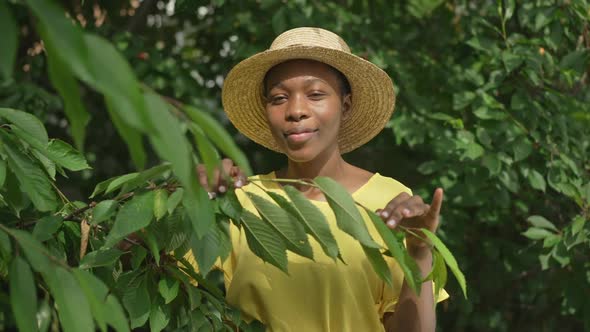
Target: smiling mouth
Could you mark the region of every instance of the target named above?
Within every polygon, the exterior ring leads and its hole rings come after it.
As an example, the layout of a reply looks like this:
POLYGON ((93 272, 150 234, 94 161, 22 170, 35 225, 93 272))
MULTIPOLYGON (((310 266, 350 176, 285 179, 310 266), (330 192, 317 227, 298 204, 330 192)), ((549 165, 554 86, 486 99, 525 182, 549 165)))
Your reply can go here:
POLYGON ((318 130, 317 129, 315 130, 307 130, 299 132, 297 131, 289 133, 285 133, 284 135, 286 139, 289 143, 296 144, 301 144, 306 142, 310 139, 316 134, 318 130))

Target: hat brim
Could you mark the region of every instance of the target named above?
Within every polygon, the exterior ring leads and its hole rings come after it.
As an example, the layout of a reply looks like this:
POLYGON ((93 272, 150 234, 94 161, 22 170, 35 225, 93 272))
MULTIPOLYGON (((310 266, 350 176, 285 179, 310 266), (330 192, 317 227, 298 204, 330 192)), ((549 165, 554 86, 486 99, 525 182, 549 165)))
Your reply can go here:
POLYGON ((330 65, 344 74, 349 81, 352 93, 350 114, 342 124, 339 135, 339 146, 341 153, 349 152, 366 143, 379 133, 388 122, 393 112, 395 105, 395 94, 391 78, 382 70, 372 63, 352 54, 333 49, 313 46, 292 46, 287 48, 264 51, 244 60, 235 66, 227 76, 224 82, 222 94, 222 104, 229 119, 240 132, 257 143, 277 152, 283 152, 272 135, 264 112, 265 108, 262 84, 265 75, 271 68, 285 61, 296 59, 305 59, 318 61, 330 65))

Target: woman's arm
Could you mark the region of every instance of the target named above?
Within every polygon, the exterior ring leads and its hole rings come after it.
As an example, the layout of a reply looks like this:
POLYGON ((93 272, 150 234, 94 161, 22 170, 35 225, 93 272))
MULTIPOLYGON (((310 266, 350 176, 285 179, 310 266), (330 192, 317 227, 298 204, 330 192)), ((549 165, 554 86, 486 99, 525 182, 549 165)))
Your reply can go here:
MULTIPOLYGON (((424 282, 421 287, 420 297, 416 295, 404 281, 394 313, 385 314, 383 320, 386 331, 434 332, 436 327, 436 319, 434 305, 433 285, 431 281, 424 282)), ((434 193, 431 205, 424 203, 420 196, 411 196, 406 193, 402 193, 390 201, 386 207, 378 212, 388 227, 394 228, 400 225, 411 228, 418 232, 418 228, 426 228, 432 232, 436 231, 439 221, 439 215, 443 198, 443 190, 439 188, 434 193)), ((406 238, 406 246, 409 253, 416 262, 421 271, 423 279, 429 274, 432 268, 432 254, 429 247, 419 238, 409 235, 406 238)))
MULTIPOLYGON (((436 325, 436 317, 434 305, 433 285, 431 281, 424 282, 421 287, 420 297, 415 294, 405 281, 404 281, 394 313, 386 313, 383 319, 383 323, 387 332, 397 332, 401 331, 416 332, 434 332, 436 325)), ((428 247, 413 248, 409 248, 410 254, 416 261, 422 273, 422 277, 426 276, 430 273, 432 266, 432 254, 428 247)))

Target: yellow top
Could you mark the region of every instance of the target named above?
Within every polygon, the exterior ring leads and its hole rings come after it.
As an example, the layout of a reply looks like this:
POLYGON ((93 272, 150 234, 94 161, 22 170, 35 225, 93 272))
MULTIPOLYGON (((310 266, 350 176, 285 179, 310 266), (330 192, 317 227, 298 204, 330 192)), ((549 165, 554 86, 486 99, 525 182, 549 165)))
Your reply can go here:
MULTIPOLYGON (((324 213, 346 264, 327 257, 316 240, 308 237, 313 250, 315 262, 288 251, 288 275, 254 255, 249 248, 243 231, 233 226, 231 230, 233 249, 229 257, 223 264, 228 303, 240 308, 243 313, 264 323, 270 331, 342 332, 373 331, 384 331, 381 319, 384 313, 394 311, 403 281, 403 272, 392 258, 385 256, 393 276, 393 288, 381 280, 373 270, 358 242, 337 227, 335 217, 327 202, 310 201, 324 213)), ((355 200, 370 209, 375 210, 382 208, 394 197, 402 192, 412 193, 409 189, 394 179, 376 174, 352 195, 355 200)), ((251 192, 271 200, 261 189, 254 185, 250 184, 236 191, 241 204, 251 212, 258 214, 244 192, 251 192)), ((379 243, 381 238, 364 211, 360 209, 372 238, 379 243)), ((266 189, 287 196, 276 182, 256 182, 266 189)), ((448 294, 442 290, 438 301, 448 298, 448 294)), ((262 179, 275 177, 274 173, 258 176, 262 179)), ((194 259, 190 252, 187 259, 194 263, 194 259)))

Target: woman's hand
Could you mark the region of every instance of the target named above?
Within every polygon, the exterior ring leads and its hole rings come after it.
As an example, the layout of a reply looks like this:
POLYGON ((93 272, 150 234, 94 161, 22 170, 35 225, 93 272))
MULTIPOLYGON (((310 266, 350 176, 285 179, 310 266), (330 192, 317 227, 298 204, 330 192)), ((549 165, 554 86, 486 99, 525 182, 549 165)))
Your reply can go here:
POLYGON ((231 159, 226 158, 221 161, 221 169, 219 168, 214 169, 212 183, 210 183, 207 174, 207 170, 204 164, 197 165, 197 173, 200 184, 209 191, 210 195, 214 197, 218 194, 222 194, 226 192, 231 185, 236 188, 239 188, 247 184, 247 178, 238 166, 237 167, 231 159), (227 178, 233 180, 232 184, 228 184, 227 178))
MULTIPOLYGON (((431 204, 426 204, 421 197, 417 195, 411 196, 405 192, 398 195, 389 202, 385 208, 377 211, 377 213, 386 223, 389 228, 393 229, 400 225, 410 228, 425 228, 435 233, 439 223, 439 215, 443 199, 443 189, 437 188, 434 193, 431 204)), ((409 234, 406 238, 406 244, 409 249, 418 249, 428 245, 418 238, 409 234)), ((416 230, 417 235, 422 234, 416 230)))

